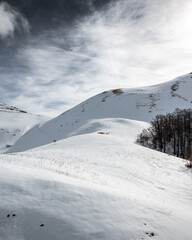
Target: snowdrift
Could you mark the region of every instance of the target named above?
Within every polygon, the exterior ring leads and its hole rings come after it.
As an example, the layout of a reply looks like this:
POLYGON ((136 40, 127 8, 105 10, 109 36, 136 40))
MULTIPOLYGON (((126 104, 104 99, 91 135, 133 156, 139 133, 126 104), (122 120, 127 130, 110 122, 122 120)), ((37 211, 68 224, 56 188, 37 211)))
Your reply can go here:
POLYGON ((132 120, 118 119, 104 119, 105 123, 110 121, 110 128, 106 130, 101 128, 106 134, 92 133, 75 136, 25 152, 2 155, 0 163, 0 194, 1 198, 0 213, 0 240, 18 240, 22 239, 33 240, 53 240, 89 240, 106 239, 104 240, 146 239, 191 240, 192 235, 191 228, 192 217, 191 212, 192 208, 191 201, 192 197, 191 186, 191 171, 186 169, 182 160, 135 144, 136 135, 149 124, 132 120))

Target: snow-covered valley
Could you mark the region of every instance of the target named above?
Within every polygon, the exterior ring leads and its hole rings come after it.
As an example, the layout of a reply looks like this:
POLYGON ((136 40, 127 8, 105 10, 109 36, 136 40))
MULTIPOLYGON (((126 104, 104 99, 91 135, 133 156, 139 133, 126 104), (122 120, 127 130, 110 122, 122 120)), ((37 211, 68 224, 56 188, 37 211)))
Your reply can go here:
POLYGON ((182 108, 192 108, 191 97, 192 84, 191 73, 182 77, 167 83, 143 89, 126 89, 115 91, 109 91, 96 96, 53 119, 33 127, 17 140, 14 146, 9 149, 9 153, 0 155, 0 240, 23 239, 30 240, 35 239, 39 240, 46 239, 87 240, 104 239, 111 240, 141 239, 190 240, 192 236, 191 226, 192 194, 191 188, 192 176, 191 170, 186 168, 184 160, 143 147, 135 143, 136 138, 143 128, 148 127, 151 119, 157 114, 171 112, 177 107, 182 108))

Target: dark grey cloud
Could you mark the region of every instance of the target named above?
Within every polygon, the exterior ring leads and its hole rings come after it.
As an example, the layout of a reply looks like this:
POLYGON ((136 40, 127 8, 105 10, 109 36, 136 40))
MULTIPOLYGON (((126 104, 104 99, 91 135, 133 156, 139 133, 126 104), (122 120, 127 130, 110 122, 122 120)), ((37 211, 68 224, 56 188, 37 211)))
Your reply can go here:
POLYGON ((49 28, 54 27, 60 24, 70 25, 76 21, 80 21, 82 17, 87 16, 91 14, 95 11, 98 11, 105 7, 109 3, 115 1, 113 0, 56 0, 26 0, 28 1, 22 0, 7 0, 8 3, 16 8, 23 13, 30 22, 32 26, 32 30, 34 32, 43 28, 49 28))

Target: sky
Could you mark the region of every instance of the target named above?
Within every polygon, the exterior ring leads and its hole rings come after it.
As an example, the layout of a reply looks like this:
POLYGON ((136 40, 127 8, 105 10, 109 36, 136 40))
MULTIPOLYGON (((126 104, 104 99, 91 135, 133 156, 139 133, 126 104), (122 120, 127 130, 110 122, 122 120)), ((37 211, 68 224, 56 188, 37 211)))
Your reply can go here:
POLYGON ((0 88, 1 102, 18 107, 29 112, 52 116, 58 115, 94 95, 106 90, 117 88, 129 88, 146 86, 168 81, 181 75, 186 74, 192 71, 191 61, 192 57, 191 45, 192 41, 192 0, 186 0, 131 0, 22 0, 0 1, 0 88))

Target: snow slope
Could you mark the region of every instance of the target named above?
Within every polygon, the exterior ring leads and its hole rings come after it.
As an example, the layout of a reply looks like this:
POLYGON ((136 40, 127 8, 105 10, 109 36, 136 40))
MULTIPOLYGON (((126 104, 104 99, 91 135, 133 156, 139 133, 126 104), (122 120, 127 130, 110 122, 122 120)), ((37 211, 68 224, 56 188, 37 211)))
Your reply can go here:
MULTIPOLYGON (((75 136, 28 151, 19 153, 6 154, 0 155, 0 240, 7 240, 92 240, 102 239, 109 240, 130 240, 147 239, 168 240, 192 240, 191 226, 192 218, 191 212, 192 208, 191 170, 186 169, 182 160, 135 144, 136 136, 143 128, 147 127, 148 123, 120 118, 105 118, 99 120, 99 124, 91 132, 75 136)), ((92 125, 96 124, 94 119, 92 125)))
MULTIPOLYGON (((11 149, 12 153, 0 155, 0 240, 95 240, 99 239, 112 240, 146 240, 151 239, 164 240, 192 240, 191 224, 192 220, 192 193, 191 188, 192 174, 191 170, 185 167, 185 162, 181 159, 140 146, 135 143, 137 134, 149 125, 151 118, 157 114, 173 111, 176 107, 185 108, 191 107, 191 94, 192 82, 191 75, 187 75, 167 83, 143 89, 127 89, 105 92, 90 99, 52 120, 37 125, 24 134, 11 149), (34 147, 38 147, 27 151, 16 153, 34 147)), ((8 112, 7 114, 17 114, 18 124, 29 123, 27 113, 8 112), (26 116, 26 121, 21 121, 20 116, 26 116)), ((12 119, 8 117, 8 127, 12 119)))
POLYGON ((49 120, 49 118, 43 116, 32 114, 27 113, 24 111, 12 106, 9 106, 3 103, 0 103, 0 152, 6 152, 9 148, 12 145, 27 131, 35 125, 41 122, 49 120))
MULTIPOLYGON (((38 125, 31 129, 22 137, 15 144, 8 152, 15 152, 27 150, 33 148, 73 136, 89 133, 99 130, 101 126, 100 119, 109 118, 122 118, 150 122, 155 115, 159 114, 163 114, 174 111, 177 108, 192 108, 192 74, 187 74, 187 75, 180 77, 169 82, 154 86, 136 89, 118 89, 104 92, 89 99, 57 117, 43 124, 38 125)), ((107 123, 103 122, 101 123, 105 125, 106 130, 108 127, 107 123)))

